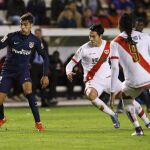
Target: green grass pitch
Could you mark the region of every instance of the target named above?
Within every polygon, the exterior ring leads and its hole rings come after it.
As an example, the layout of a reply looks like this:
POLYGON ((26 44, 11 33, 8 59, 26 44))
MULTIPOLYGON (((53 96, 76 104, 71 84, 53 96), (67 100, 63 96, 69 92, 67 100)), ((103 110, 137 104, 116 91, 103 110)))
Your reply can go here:
POLYGON ((143 128, 145 132, 145 136, 137 137, 131 137, 131 133, 133 132, 133 128, 125 114, 119 114, 119 119, 121 123, 121 129, 114 129, 111 121, 110 117, 103 113, 98 111, 95 107, 89 106, 83 106, 81 107, 58 107, 47 109, 40 109, 42 121, 46 129, 46 131, 42 133, 38 132, 34 129, 34 124, 32 115, 29 108, 6 108, 5 111, 8 121, 4 126, 0 128, 0 150, 150 150, 150 129, 148 129, 144 126, 143 122, 140 121, 143 128))

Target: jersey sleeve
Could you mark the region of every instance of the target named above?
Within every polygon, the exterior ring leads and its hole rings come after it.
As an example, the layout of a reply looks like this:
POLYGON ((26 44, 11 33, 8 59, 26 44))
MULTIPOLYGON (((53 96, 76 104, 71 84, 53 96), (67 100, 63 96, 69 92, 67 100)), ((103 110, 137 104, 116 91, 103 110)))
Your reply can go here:
POLYGON ((119 59, 118 48, 118 44, 113 41, 112 41, 110 45, 110 54, 111 68, 111 92, 114 93, 116 92, 117 87, 117 83, 119 72, 119 59))
POLYGON ((44 48, 43 44, 39 41, 38 41, 35 48, 38 54, 42 56, 43 60, 43 75, 46 75, 47 76, 49 72, 49 63, 48 54, 44 48))
POLYGON ((66 74, 67 74, 71 73, 74 67, 82 58, 82 47, 80 47, 70 61, 67 65, 66 68, 66 74))
POLYGON ((10 34, 6 35, 0 40, 0 49, 1 49, 5 48, 8 44, 9 42, 10 34))

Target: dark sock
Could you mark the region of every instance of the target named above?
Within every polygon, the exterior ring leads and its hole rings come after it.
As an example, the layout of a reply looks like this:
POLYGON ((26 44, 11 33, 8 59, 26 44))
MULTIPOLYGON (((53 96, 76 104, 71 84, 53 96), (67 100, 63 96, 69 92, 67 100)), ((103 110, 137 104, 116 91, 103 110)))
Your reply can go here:
POLYGON ((1 120, 4 119, 4 108, 3 104, 1 105, 0 106, 0 118, 1 120))
POLYGON ((34 93, 29 93, 31 94, 26 95, 27 100, 28 98, 29 105, 32 111, 33 117, 34 115, 35 122, 40 122, 40 117, 37 105, 35 97, 33 94, 34 93))

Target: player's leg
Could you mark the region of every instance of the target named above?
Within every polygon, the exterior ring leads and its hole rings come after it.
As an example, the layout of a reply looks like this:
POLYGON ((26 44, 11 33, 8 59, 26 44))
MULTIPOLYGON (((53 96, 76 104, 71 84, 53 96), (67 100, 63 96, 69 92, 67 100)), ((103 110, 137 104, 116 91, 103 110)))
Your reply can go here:
POLYGON ((12 79, 10 73, 8 78, 7 73, 7 72, 4 73, 6 74, 1 76, 0 87, 0 126, 1 126, 6 122, 6 118, 4 114, 4 109, 3 102, 4 102, 8 92, 9 92, 12 86, 12 79))
POLYGON ((39 131, 43 131, 44 129, 41 122, 39 112, 37 105, 37 103, 35 97, 32 92, 32 85, 30 81, 26 81, 28 82, 25 82, 22 84, 23 90, 24 93, 27 99, 28 99, 29 105, 32 111, 34 118, 35 122, 35 126, 39 131))
POLYGON ((21 71, 18 77, 23 89, 23 91, 27 99, 28 99, 29 105, 31 109, 35 122, 35 126, 39 131, 43 131, 45 129, 42 126, 42 124, 40 118, 39 111, 37 106, 37 102, 32 90, 32 85, 29 69, 27 68, 26 67, 22 73, 21 71))
POLYGON ((116 128, 119 128, 120 126, 120 124, 116 115, 101 99, 99 99, 97 90, 95 88, 89 87, 87 88, 86 89, 85 93, 88 99, 89 100, 91 101, 93 105, 97 107, 97 108, 103 112, 104 112, 110 116, 111 116, 112 120, 114 124, 115 129, 116 128))
POLYGON ((3 103, 7 95, 8 94, 0 92, 0 128, 6 121, 6 117, 4 115, 4 108, 3 103))
POLYGON ((123 84, 122 91, 124 92, 122 93, 124 105, 127 115, 129 119, 133 125, 135 129, 135 131, 132 135, 134 136, 135 135, 139 136, 144 134, 142 129, 137 119, 135 107, 133 103, 133 97, 135 97, 138 95, 136 94, 140 92, 135 90, 136 89, 131 88, 124 83, 123 84), (128 96, 129 95, 131 96, 128 96))
POLYGON ((138 115, 144 122, 146 127, 149 128, 150 128, 150 121, 146 114, 145 114, 144 110, 139 103, 135 100, 134 99, 133 103, 135 107, 135 110, 138 115))

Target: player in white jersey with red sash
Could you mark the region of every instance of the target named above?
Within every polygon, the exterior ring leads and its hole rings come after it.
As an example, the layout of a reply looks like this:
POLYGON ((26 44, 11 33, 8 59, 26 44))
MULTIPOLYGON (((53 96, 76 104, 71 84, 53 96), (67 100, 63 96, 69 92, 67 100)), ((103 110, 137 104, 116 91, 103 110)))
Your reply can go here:
MULTIPOLYGON (((90 41, 81 46, 77 51, 70 62, 67 64, 66 69, 66 73, 69 80, 72 81, 74 73, 72 71, 74 66, 81 60, 84 72, 85 92, 87 98, 91 101, 93 105, 97 106, 98 109, 110 115, 113 122, 115 128, 119 128, 120 126, 117 116, 103 101, 99 99, 99 97, 104 91, 108 93, 110 92, 110 76, 111 72, 110 67, 108 61, 109 51, 110 53, 109 47, 110 43, 104 40, 102 40, 102 36, 104 31, 104 28, 99 24, 90 27, 90 32, 89 37, 90 41)), ((117 89, 120 90, 120 89, 121 88, 117 89)))
POLYGON ((115 97, 115 93, 118 89, 117 90, 117 85, 116 83, 118 79, 119 67, 118 67, 120 62, 121 67, 122 66, 125 78, 125 81, 123 82, 122 89, 122 94, 124 99, 124 103, 127 114, 129 118, 133 124, 135 128, 135 132, 131 135, 142 135, 144 134, 142 129, 137 119, 135 111, 135 108, 133 104, 133 98, 139 96, 142 91, 147 88, 150 88, 150 38, 147 34, 140 32, 132 30, 132 19, 130 15, 126 14, 125 14, 120 18, 119 22, 119 26, 121 33, 112 41, 110 46, 111 52, 111 67, 112 71, 111 86, 111 101, 114 101, 115 97))

